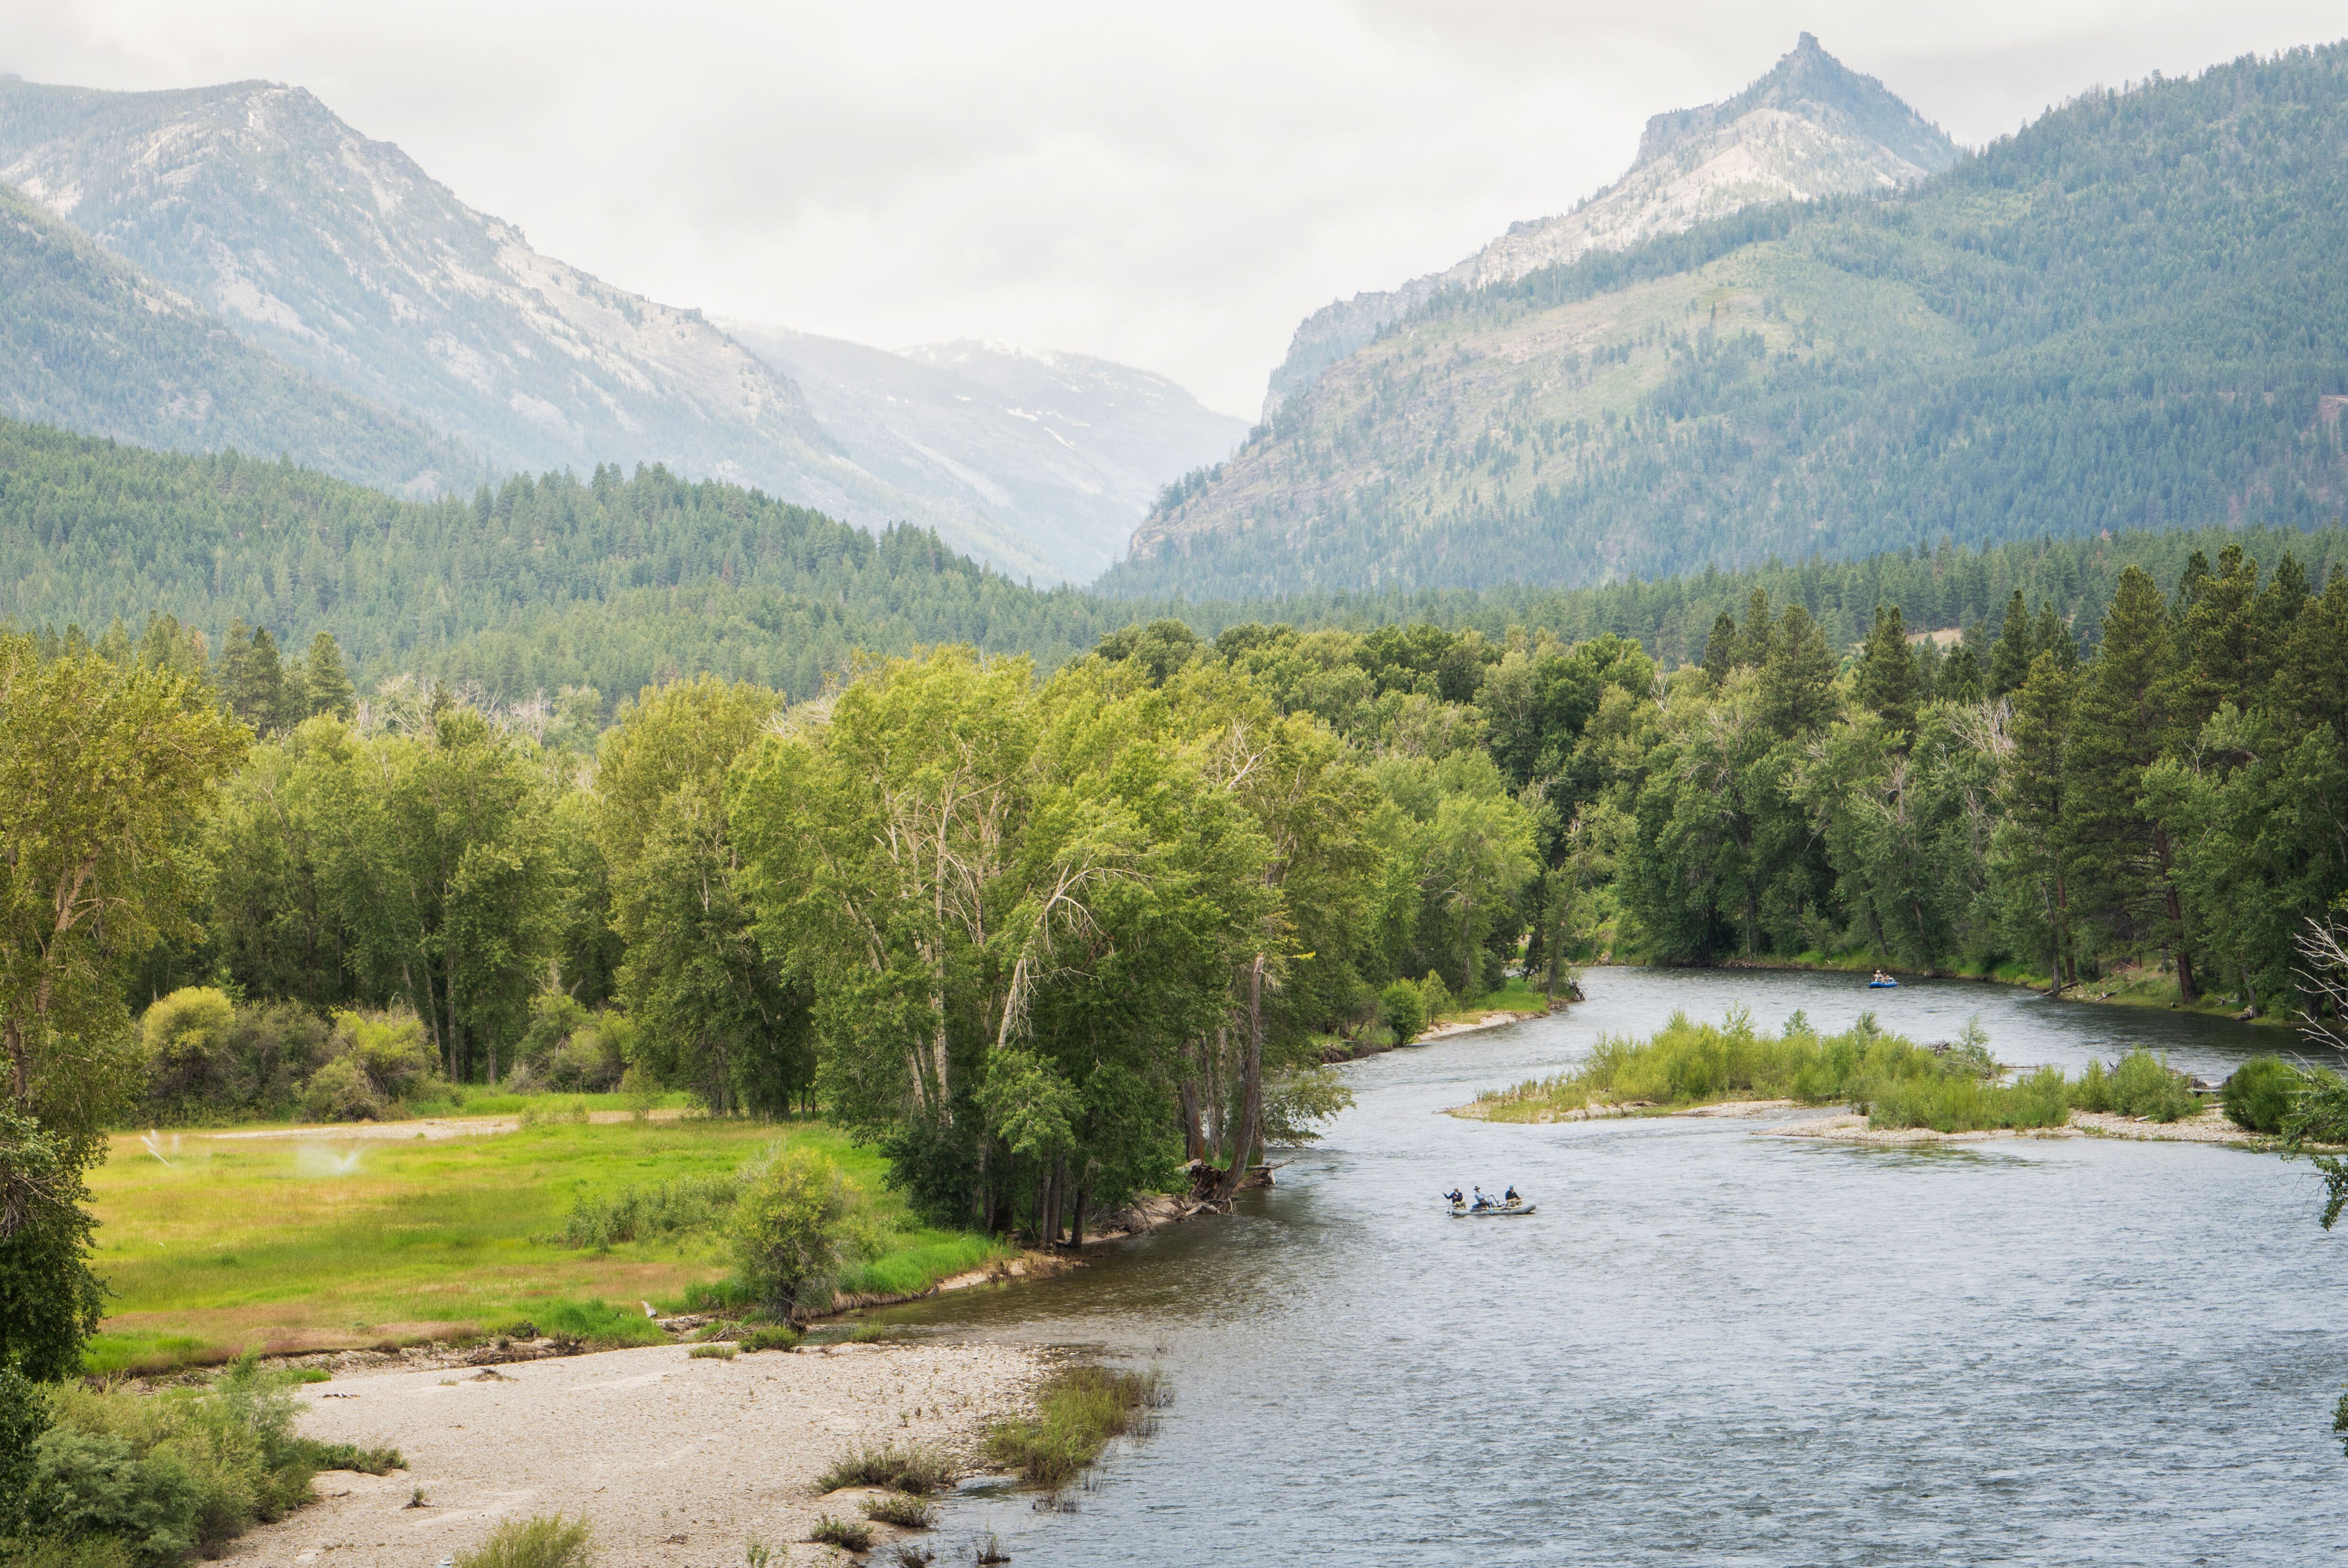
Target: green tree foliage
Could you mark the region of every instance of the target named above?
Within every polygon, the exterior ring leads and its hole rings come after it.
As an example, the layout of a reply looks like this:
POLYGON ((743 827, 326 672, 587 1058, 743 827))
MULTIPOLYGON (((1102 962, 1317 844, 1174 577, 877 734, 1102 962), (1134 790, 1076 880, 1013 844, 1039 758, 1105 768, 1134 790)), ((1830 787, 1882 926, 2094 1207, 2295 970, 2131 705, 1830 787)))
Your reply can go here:
POLYGON ((847 1184, 831 1161, 813 1150, 795 1147, 776 1155, 746 1181, 736 1202, 732 1224, 734 1245, 742 1277, 763 1306, 787 1317, 809 1297, 829 1301, 828 1285, 841 1266, 857 1255, 858 1241, 847 1184))
POLYGON ((43 1379, 63 1376, 77 1363, 80 1340, 96 1327, 99 1286, 86 1263, 90 1232, 81 1173, 103 1156, 105 1127, 127 1107, 140 1081, 138 1044, 124 998, 128 958, 162 938, 186 935, 202 872, 195 826, 213 784, 243 756, 248 735, 192 695, 184 678, 147 666, 118 664, 88 651, 43 661, 30 638, 0 633, 0 1037, 9 1060, 0 1132, 0 1359, 43 1379))
POLYGON ((619 994, 644 1031, 639 1059, 669 1083, 690 1083, 720 1112, 738 1106, 767 1115, 787 1111, 813 1085, 814 1061, 806 991, 761 951, 736 880, 740 854, 729 831, 723 783, 735 758, 754 743, 780 705, 775 692, 705 677, 644 692, 604 737, 598 752, 596 842, 609 868, 611 923, 625 954, 617 973, 619 994))

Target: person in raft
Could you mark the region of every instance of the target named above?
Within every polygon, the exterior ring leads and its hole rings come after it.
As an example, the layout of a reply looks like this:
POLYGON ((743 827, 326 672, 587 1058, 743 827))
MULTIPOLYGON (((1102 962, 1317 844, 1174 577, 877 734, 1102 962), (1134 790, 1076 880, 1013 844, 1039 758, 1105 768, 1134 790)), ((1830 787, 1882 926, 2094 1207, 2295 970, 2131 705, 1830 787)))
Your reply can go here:
POLYGON ((1447 1200, 1455 1205, 1464 1204, 1467 1201, 1460 1192, 1456 1187, 1446 1194, 1447 1200))
POLYGON ((1507 1190, 1504 1196, 1504 1202, 1508 1204, 1515 1204, 1520 1201, 1519 1195, 1512 1184, 1507 1190))
POLYGON ((1887 982, 1890 977, 1882 969, 1878 969, 1873 976, 1873 983, 1881 984, 1887 982))
POLYGON ((1479 1209, 1496 1206, 1495 1200, 1483 1194, 1478 1184, 1474 1190, 1474 1202, 1473 1206, 1479 1209))

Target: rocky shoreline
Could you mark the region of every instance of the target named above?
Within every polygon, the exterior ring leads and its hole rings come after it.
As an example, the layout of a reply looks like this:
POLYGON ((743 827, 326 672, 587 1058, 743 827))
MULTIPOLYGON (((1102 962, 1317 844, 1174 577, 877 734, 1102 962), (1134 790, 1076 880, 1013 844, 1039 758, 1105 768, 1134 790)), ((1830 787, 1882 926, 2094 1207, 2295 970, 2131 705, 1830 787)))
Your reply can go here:
POLYGON ((434 1563, 477 1544, 503 1518, 557 1513, 586 1517, 594 1528, 602 1568, 741 1563, 753 1539, 769 1544, 774 1565, 839 1562, 832 1550, 805 1542, 819 1513, 856 1518, 859 1494, 824 1494, 818 1478, 843 1452, 867 1444, 933 1447, 972 1468, 987 1425, 1025 1412, 1051 1358, 1031 1347, 932 1343, 850 1344, 716 1358, 693 1358, 682 1344, 538 1359, 529 1365, 462 1369, 425 1363, 354 1370, 308 1390, 299 1430, 315 1439, 399 1447, 408 1468, 379 1477, 335 1471, 317 1478, 321 1501, 238 1539, 225 1558, 258 1568, 371 1568, 376 1563, 434 1563))

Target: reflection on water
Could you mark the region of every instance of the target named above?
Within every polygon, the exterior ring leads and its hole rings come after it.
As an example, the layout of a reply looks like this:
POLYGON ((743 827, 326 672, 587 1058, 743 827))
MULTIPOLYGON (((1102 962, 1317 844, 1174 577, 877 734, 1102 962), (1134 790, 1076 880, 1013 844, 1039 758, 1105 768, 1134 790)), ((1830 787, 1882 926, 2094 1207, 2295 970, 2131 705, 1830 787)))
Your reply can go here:
POLYGON ((1231 1219, 1177 1226, 1057 1280, 931 1299, 884 1316, 951 1331, 1099 1347, 1164 1367, 1178 1394, 1157 1439, 1122 1447, 1073 1517, 1035 1513, 1023 1496, 952 1503, 947 1537, 993 1528, 1021 1564, 1546 1563, 2319 1563, 2348 1551, 2348 1463, 2327 1428, 2348 1364, 2337 1312, 2344 1259, 2314 1222, 2316 1187, 2306 1167, 2223 1148, 2076 1139, 1925 1153, 1807 1145, 1754 1136, 1753 1124, 1650 1120, 1527 1127, 1468 1123, 1435 1113, 1486 1087, 1558 1071, 1603 1032, 1647 1032, 1676 1006, 1703 1018, 1741 1004, 1770 1026, 1797 1008, 1829 1030, 1867 1011, 1918 1040, 1949 1039, 1976 1011, 2003 1061, 2076 1067, 2142 1042, 2210 1077, 2287 1036, 2159 1011, 2046 1002, 2004 988, 1930 981, 1877 993, 1838 976, 1597 970, 1572 1014, 1375 1058, 1349 1069, 1360 1103, 1231 1219), (1468 1182, 1521 1187, 1541 1212, 1505 1226, 1452 1221, 1437 1194, 1468 1182))

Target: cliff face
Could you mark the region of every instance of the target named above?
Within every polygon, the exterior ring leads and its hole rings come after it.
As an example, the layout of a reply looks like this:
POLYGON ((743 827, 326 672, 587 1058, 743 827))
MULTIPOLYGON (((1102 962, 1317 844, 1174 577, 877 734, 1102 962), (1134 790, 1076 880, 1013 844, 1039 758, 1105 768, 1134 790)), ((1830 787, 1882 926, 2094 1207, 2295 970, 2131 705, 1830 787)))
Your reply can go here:
POLYGON ((1521 222, 1449 270, 1323 307, 1298 327, 1287 358, 1271 377, 1264 416, 1316 380, 1329 365, 1368 344, 1385 326, 1444 292, 1513 282, 1541 268, 1570 262, 1594 250, 1617 251, 1762 203, 1892 189, 1949 168, 1961 154, 1953 142, 1873 78, 1849 71, 1805 32, 1793 50, 1742 93, 1719 104, 1656 115, 1648 123, 1633 164, 1620 179, 1564 214, 1521 222))

